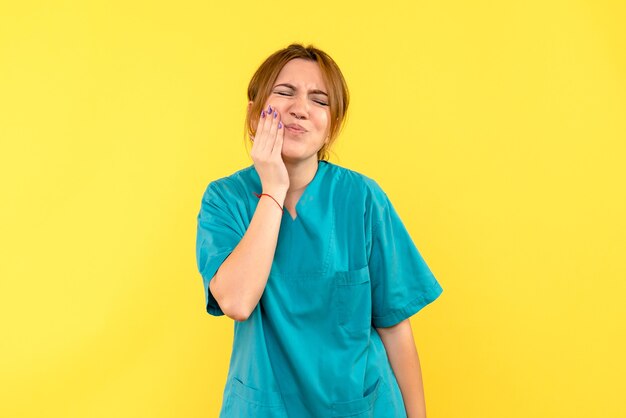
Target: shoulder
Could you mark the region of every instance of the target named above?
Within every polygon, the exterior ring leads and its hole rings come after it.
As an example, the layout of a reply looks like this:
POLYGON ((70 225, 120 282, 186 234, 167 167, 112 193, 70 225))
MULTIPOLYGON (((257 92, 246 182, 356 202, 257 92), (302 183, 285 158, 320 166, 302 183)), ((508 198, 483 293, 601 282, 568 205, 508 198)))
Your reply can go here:
POLYGON ((329 162, 325 162, 328 166, 328 171, 333 174, 332 176, 337 182, 342 187, 358 190, 365 195, 372 196, 379 199, 381 195, 385 195, 385 193, 377 181, 365 173, 329 162))
POLYGON ((369 175, 359 171, 331 163, 327 163, 329 167, 329 172, 335 175, 331 176, 335 178, 341 192, 346 194, 358 196, 364 203, 366 207, 370 207, 374 206, 383 207, 388 203, 388 197, 386 193, 377 181, 369 175))
POLYGON ((356 170, 329 163, 329 172, 333 174, 334 182, 336 186, 334 192, 339 205, 346 208, 346 211, 353 211, 359 207, 358 211, 362 211, 366 224, 371 226, 376 225, 385 219, 389 212, 391 204, 387 194, 376 180, 369 175, 356 170))
POLYGON ((223 199, 229 197, 244 197, 247 190, 254 189, 256 183, 261 184, 253 164, 249 166, 241 169, 229 175, 217 178, 209 182, 205 189, 204 196, 204 200, 211 199, 223 199))
POLYGON ((250 197, 257 188, 255 182, 259 180, 253 165, 251 165, 228 175, 216 178, 208 183, 202 196, 198 219, 211 216, 222 220, 233 225, 244 225, 250 209, 249 206, 250 197))

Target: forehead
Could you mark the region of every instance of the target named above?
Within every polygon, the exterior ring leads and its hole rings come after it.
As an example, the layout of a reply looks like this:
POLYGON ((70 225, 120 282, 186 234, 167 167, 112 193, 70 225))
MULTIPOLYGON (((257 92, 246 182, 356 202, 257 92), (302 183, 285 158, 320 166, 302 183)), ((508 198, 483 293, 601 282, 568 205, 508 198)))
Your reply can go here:
POLYGON ((297 87, 310 88, 316 88, 325 90, 326 86, 323 79, 322 73, 317 62, 298 58, 291 60, 284 65, 276 80, 275 84, 284 83, 290 83, 297 87))

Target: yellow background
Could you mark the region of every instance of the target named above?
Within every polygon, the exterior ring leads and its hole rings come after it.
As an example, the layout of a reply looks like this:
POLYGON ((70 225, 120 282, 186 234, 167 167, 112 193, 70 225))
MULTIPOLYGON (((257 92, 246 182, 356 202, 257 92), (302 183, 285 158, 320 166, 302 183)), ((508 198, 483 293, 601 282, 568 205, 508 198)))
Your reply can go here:
POLYGON ((347 124, 330 161, 376 178, 391 199, 445 293, 411 320, 421 360, 429 418, 624 417, 623 391, 626 372, 626 201, 625 184, 626 130, 626 7, 619 1, 489 1, 315 2, 180 2, 130 1, 3 2, 0 8, 0 278, 0 417, 217 417, 232 344, 232 319, 208 316, 195 259, 196 217, 205 185, 252 163, 242 139, 247 82, 265 57, 293 41, 313 44, 328 52, 341 66, 353 96, 347 124))

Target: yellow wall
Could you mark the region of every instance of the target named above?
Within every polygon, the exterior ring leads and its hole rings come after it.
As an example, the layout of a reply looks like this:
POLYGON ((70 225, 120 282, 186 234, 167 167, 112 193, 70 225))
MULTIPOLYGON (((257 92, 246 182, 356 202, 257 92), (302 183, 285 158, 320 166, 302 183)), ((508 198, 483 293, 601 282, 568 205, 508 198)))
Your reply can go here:
POLYGON ((251 164, 242 138, 246 86, 253 72, 266 56, 293 41, 312 43, 330 53, 343 69, 353 96, 348 122, 330 161, 374 177, 389 195, 445 292, 437 301, 411 319, 423 370, 429 418, 626 417, 623 399, 626 343, 626 197, 625 189, 626 89, 626 6, 618 1, 415 1, 339 4, 335 1, 237 3, 184 1, 4 2, 0 8, 0 318, 0 417, 216 417, 232 344, 232 320, 206 314, 201 279, 195 264, 195 227, 202 193, 208 182, 251 164))

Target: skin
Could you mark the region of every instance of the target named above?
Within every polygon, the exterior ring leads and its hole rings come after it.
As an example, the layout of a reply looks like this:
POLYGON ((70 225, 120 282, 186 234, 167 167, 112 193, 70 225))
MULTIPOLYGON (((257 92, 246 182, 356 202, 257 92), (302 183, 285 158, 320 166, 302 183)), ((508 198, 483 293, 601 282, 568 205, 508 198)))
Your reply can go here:
MULTIPOLYGON (((301 59, 293 59, 283 67, 275 82, 270 95, 263 106, 266 111, 270 108, 277 114, 276 120, 284 125, 297 123, 307 131, 303 133, 294 133, 283 127, 273 132, 267 118, 259 118, 256 137, 264 141, 262 146, 252 147, 252 157, 264 187, 272 190, 286 188, 284 207, 296 219, 295 205, 306 187, 313 178, 318 168, 317 153, 328 140, 330 124, 330 112, 326 95, 310 92, 314 90, 328 91, 318 64, 313 61, 301 59), (264 159, 263 149, 267 155, 275 146, 281 146, 281 153, 264 159), (295 89, 278 85, 284 83, 291 84, 295 89)), ((253 102, 248 103, 249 112, 253 102)))
POLYGON ((408 319, 406 319, 391 327, 381 328, 376 328, 382 340, 388 355, 389 360, 399 385, 402 395, 404 404, 408 418, 426 418, 426 413, 423 383, 419 358, 415 344, 410 323, 408 319))

